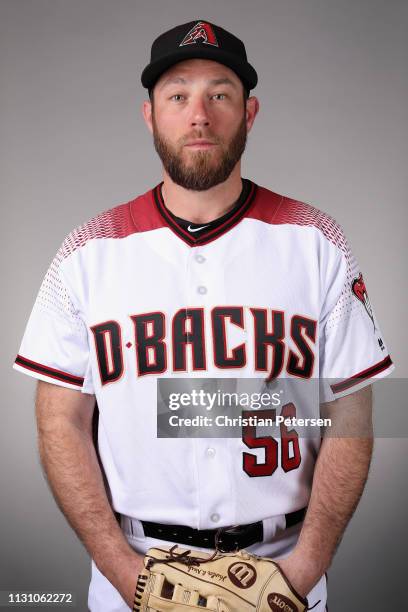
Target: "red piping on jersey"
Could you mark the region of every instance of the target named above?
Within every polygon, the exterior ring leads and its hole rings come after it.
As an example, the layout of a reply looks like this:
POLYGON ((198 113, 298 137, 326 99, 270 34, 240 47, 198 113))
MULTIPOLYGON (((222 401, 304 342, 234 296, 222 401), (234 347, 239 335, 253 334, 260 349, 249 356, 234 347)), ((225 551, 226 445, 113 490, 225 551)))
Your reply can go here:
POLYGON ((132 200, 102 212, 72 231, 65 239, 58 254, 60 258, 65 258, 92 239, 125 238, 133 234, 168 227, 190 246, 209 243, 233 227, 243 218, 252 218, 272 225, 285 224, 304 226, 313 226, 319 229, 325 237, 341 249, 348 256, 348 249, 341 228, 331 216, 310 205, 276 193, 251 181, 251 188, 246 201, 231 218, 227 219, 223 225, 215 228, 200 238, 196 238, 178 226, 168 213, 161 196, 160 187, 163 182, 132 200))
POLYGON ((339 393, 351 387, 359 384, 364 380, 373 376, 385 370, 392 365, 392 361, 389 355, 380 362, 366 369, 355 375, 338 383, 331 385, 332 393, 339 393))
POLYGON ((15 360, 16 364, 29 370, 37 372, 49 377, 69 383, 78 386, 82 386, 84 382, 84 378, 78 377, 68 373, 42 364, 28 359, 18 354, 15 360))

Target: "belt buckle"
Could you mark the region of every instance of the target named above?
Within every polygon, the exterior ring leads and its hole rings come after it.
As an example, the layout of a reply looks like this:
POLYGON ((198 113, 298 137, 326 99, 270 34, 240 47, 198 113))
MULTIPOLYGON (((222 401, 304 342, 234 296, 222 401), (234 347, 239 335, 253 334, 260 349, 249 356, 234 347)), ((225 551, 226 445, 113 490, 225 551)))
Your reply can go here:
POLYGON ((233 526, 222 527, 218 529, 215 535, 215 549, 222 553, 236 552, 240 550, 239 544, 235 540, 235 550, 227 549, 225 547, 225 540, 222 536, 227 536, 227 542, 229 537, 234 535, 234 529, 236 534, 242 533, 245 530, 241 529, 236 529, 242 526, 238 525, 231 525, 233 526))

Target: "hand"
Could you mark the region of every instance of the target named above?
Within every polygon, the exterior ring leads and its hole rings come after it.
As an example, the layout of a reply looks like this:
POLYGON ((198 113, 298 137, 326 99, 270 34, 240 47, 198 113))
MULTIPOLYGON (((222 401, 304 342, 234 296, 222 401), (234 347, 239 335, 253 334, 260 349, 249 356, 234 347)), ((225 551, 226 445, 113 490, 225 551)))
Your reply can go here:
POLYGON ((120 563, 117 574, 118 578, 114 585, 120 593, 122 597, 130 608, 131 610, 133 609, 134 599, 138 577, 141 572, 145 567, 143 562, 144 556, 133 551, 131 555, 126 561, 120 563))
POLYGON ((299 556, 294 550, 287 558, 275 561, 281 569, 291 584, 295 591, 300 595, 305 598, 318 581, 324 572, 317 564, 306 558, 299 556))

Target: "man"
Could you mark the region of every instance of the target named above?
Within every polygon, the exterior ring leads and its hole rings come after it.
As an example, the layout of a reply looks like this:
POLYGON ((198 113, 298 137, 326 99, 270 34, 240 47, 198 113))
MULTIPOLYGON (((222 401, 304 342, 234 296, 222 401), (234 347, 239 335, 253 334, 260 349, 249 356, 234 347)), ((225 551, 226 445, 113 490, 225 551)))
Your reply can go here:
POLYGON ((223 28, 202 20, 177 26, 158 37, 152 45, 151 61, 142 74, 142 84, 149 90, 150 100, 143 103, 143 116, 163 165, 163 182, 136 199, 106 211, 68 234, 47 272, 28 323, 14 368, 39 378, 36 406, 41 459, 57 502, 93 559, 88 603, 91 611, 124 611, 131 607, 144 553, 153 545, 175 543, 212 550, 218 528, 239 525, 249 551, 278 560, 294 588, 318 611, 326 608, 326 571, 364 488, 372 450, 372 436, 304 439, 292 432, 292 453, 284 454, 284 445, 244 428, 241 439, 183 439, 157 438, 156 394, 158 378, 195 377, 337 379, 333 384, 321 384, 322 399, 333 413, 351 415, 357 427, 371 428, 371 380, 389 374, 393 366, 368 299, 364 281, 342 231, 331 217, 311 206, 277 194, 241 177, 241 156, 259 109, 259 100, 248 92, 257 85, 257 74, 247 60, 244 44, 223 28), (96 400, 99 411, 98 456, 93 443, 92 426, 96 400))

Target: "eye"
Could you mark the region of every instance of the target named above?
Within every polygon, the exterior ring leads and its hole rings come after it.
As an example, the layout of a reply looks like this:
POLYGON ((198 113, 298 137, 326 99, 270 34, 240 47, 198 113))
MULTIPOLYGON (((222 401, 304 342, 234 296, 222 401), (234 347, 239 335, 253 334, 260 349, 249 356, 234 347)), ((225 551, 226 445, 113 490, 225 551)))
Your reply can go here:
MULTIPOLYGON (((175 98, 180 98, 184 97, 180 94, 175 94, 171 96, 170 99, 173 100, 175 98)), ((177 101, 179 100, 174 100, 177 101)))
POLYGON ((224 96, 222 97, 226 98, 226 94, 222 93, 217 93, 219 94, 214 94, 213 98, 214 97, 216 97, 219 96, 217 97, 224 96))

